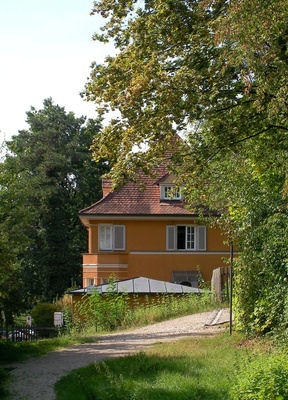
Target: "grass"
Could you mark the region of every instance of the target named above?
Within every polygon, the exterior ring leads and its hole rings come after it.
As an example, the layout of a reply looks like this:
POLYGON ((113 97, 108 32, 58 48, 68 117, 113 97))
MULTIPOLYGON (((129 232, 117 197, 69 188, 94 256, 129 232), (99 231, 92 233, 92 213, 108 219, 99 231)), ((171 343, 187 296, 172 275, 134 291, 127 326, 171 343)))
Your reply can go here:
POLYGON ((32 357, 38 357, 54 350, 65 347, 72 344, 95 341, 95 338, 87 337, 78 337, 61 336, 51 339, 43 339, 38 341, 26 342, 12 342, 4 340, 0 341, 0 399, 7 398, 8 394, 7 387, 10 379, 9 368, 5 367, 8 363, 11 363, 25 360, 32 357))
MULTIPOLYGON (((72 344, 88 342, 97 340, 97 336, 95 336, 95 326, 90 323, 84 324, 82 320, 79 325, 71 326, 69 334, 63 335, 56 338, 29 342, 20 342, 0 341, 0 399, 6 394, 7 381, 9 377, 7 368, 1 368, 10 363, 25 360, 32 357, 38 357, 54 350, 65 347, 72 344)), ((145 325, 162 320, 215 308, 216 304, 212 302, 210 296, 183 296, 176 298, 173 296, 161 296, 156 300, 149 304, 139 304, 133 309, 126 308, 126 313, 116 329, 125 329, 129 327, 145 325)), ((117 297, 111 308, 112 320, 115 313, 115 306, 117 306, 117 297)), ((106 329, 100 329, 98 333, 104 333, 106 329)), ((94 320, 92 315, 92 321, 94 320)))
POLYGON ((186 400, 226 400, 231 399, 229 391, 241 362, 249 357, 251 350, 239 345, 242 339, 240 336, 229 336, 225 334, 215 337, 186 339, 172 343, 156 345, 148 352, 112 360, 108 360, 93 364, 85 368, 74 371, 59 381, 56 386, 57 400, 106 400, 110 399, 117 400, 186 400))
MULTIPOLYGON (((219 304, 212 302, 210 296, 188 296, 177 297, 171 296, 161 296, 156 300, 148 305, 142 304, 132 310, 128 310, 128 317, 125 324, 121 321, 121 325, 116 328, 120 329, 125 329, 136 326, 142 326, 156 322, 181 316, 209 310, 217 308, 219 304)), ((9 363, 24 360, 33 357, 38 357, 54 350, 65 347, 72 344, 91 342, 97 340, 95 329, 89 323, 85 325, 82 320, 80 330, 76 329, 72 329, 70 334, 61 335, 55 338, 45 339, 28 342, 12 342, 4 340, 0 341, 0 366, 9 363)), ((105 330, 100 330, 96 333, 105 333, 105 330)))
POLYGON ((148 297, 141 299, 136 295, 133 299, 133 307, 130 306, 129 299, 126 294, 120 294, 115 296, 113 293, 108 294, 104 299, 97 293, 91 295, 84 298, 82 302, 77 304, 75 308, 76 312, 74 318, 76 323, 77 315, 81 316, 75 326, 76 332, 78 327, 80 332, 86 331, 102 333, 104 332, 141 326, 169 319, 225 307, 225 303, 220 304, 212 298, 210 292, 202 294, 187 294, 178 296, 165 294, 156 297, 152 299, 148 297), (84 316, 85 322, 83 321, 84 316))
POLYGON ((86 336, 88 337, 75 337, 67 336, 63 335, 56 338, 50 339, 43 339, 38 341, 24 342, 26 341, 20 342, 0 341, 0 365, 6 365, 4 364, 25 360, 32 357, 38 357, 47 353, 54 350, 65 347, 72 344, 83 343, 91 342, 97 339, 86 336))

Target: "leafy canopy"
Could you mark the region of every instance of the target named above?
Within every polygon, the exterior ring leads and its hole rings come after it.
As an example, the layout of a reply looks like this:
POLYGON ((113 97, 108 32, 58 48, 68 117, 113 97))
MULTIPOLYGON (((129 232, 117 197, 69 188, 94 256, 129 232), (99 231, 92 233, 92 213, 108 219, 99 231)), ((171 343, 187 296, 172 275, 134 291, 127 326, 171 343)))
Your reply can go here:
MULTIPOLYGON (((199 202, 223 210, 222 221, 232 240, 237 240, 242 256, 239 260, 238 303, 242 309, 243 326, 255 328, 249 319, 252 314, 258 330, 263 331, 281 323, 276 317, 268 323, 269 313, 274 316, 279 312, 262 290, 265 275, 266 292, 273 290, 277 279, 277 298, 287 299, 287 272, 285 250, 275 260, 275 243, 283 243, 283 249, 288 248, 286 239, 275 226, 287 227, 287 177, 288 123, 287 119, 288 63, 288 0, 191 0, 138 0, 95 0, 92 13, 100 13, 106 21, 100 32, 95 34, 95 40, 115 42, 116 54, 106 58, 105 63, 92 66, 90 79, 86 86, 86 97, 97 104, 99 112, 105 113, 116 109, 119 113, 93 142, 94 159, 110 158, 112 166, 111 175, 116 185, 135 177, 138 167, 148 171, 173 144, 173 137, 179 132, 185 139, 185 144, 174 158, 173 168, 185 189, 186 199, 191 207, 199 202), (146 151, 138 151, 145 144, 146 151), (258 306, 263 297, 264 305, 258 306), (246 292, 254 294, 248 298, 246 292), (255 272, 264 271, 263 275, 255 272)), ((284 314, 280 314, 283 323, 284 314)))
MULTIPOLYGON (((42 109, 37 110, 33 106, 27 114, 28 129, 20 131, 7 145, 8 150, 4 161, 0 166, 0 239, 5 256, 1 258, 1 270, 6 271, 8 267, 13 270, 17 269, 22 285, 22 295, 27 307, 39 300, 49 301, 63 294, 69 287, 81 284, 81 254, 87 247, 86 231, 81 225, 78 218, 78 211, 101 197, 101 175, 108 170, 106 163, 94 163, 89 148, 101 125, 100 119, 86 121, 84 117, 76 118, 74 114, 53 103, 52 99, 45 99, 42 109)), ((8 288, 11 284, 11 291, 15 290, 15 281, 9 278, 0 290, 8 293, 8 288)))

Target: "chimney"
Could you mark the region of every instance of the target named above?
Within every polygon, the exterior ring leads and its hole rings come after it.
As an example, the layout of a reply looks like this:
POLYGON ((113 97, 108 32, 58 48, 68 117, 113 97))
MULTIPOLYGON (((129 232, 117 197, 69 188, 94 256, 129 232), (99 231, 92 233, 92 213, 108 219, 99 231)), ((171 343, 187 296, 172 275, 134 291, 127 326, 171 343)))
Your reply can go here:
POLYGON ((112 186, 112 181, 111 179, 103 178, 102 179, 102 189, 103 197, 106 197, 111 191, 112 193, 113 184, 112 186))

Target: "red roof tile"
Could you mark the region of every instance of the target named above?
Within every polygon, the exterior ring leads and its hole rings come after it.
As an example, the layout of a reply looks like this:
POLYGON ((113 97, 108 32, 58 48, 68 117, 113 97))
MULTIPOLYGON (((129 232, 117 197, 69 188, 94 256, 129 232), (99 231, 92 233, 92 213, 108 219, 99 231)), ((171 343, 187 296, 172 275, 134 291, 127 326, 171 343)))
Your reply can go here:
POLYGON ((80 211, 80 217, 89 216, 162 216, 168 215, 183 216, 196 216, 186 208, 184 202, 180 200, 160 200, 160 192, 159 179, 167 175, 168 170, 164 167, 159 167, 153 177, 144 175, 140 175, 140 184, 130 182, 118 189, 108 194, 99 201, 92 205, 80 211), (143 183, 145 184, 144 189, 141 189, 143 183))

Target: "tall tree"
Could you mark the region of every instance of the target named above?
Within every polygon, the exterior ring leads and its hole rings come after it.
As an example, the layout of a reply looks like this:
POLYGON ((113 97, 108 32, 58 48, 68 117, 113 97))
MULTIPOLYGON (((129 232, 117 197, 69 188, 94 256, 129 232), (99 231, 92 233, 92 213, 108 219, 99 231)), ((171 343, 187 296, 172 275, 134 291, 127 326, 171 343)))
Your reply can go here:
POLYGON ((15 256, 19 263, 27 301, 32 302, 36 299, 50 300, 61 295, 68 287, 81 284, 81 253, 85 251, 87 246, 86 232, 78 221, 78 210, 101 197, 101 176, 107 169, 105 162, 95 163, 91 158, 90 145, 101 126, 100 120, 89 120, 85 126, 85 117, 77 118, 72 112, 66 113, 64 108, 53 104, 52 99, 45 99, 43 105, 43 109, 37 110, 33 107, 27 114, 28 129, 22 131, 9 142, 7 155, 1 167, 0 181, 1 205, 2 210, 1 229, 9 239, 10 247, 13 242, 15 256))
POLYGON ((100 34, 95 35, 96 40, 113 41, 118 51, 101 65, 94 65, 86 90, 87 99, 97 102, 99 111, 119 110, 120 117, 111 121, 94 143, 94 158, 109 157, 113 166, 112 175, 116 184, 120 184, 129 176, 133 178, 138 167, 148 168, 172 143, 171 138, 178 132, 185 132, 185 145, 175 158, 174 168, 186 188, 186 198, 191 206, 200 203, 223 209, 222 221, 232 240, 237 240, 242 254, 236 271, 237 285, 237 299, 241 324, 249 329, 263 331, 288 322, 284 310, 288 303, 287 284, 287 240, 283 233, 287 224, 287 179, 288 121, 287 114, 288 71, 287 34, 288 0, 191 0, 105 1, 94 1, 93 13, 100 13, 107 21, 100 34), (267 295, 273 289, 277 303, 267 295), (282 244, 283 251, 279 252, 277 243, 282 244), (142 152, 143 143, 148 149, 142 152))

